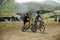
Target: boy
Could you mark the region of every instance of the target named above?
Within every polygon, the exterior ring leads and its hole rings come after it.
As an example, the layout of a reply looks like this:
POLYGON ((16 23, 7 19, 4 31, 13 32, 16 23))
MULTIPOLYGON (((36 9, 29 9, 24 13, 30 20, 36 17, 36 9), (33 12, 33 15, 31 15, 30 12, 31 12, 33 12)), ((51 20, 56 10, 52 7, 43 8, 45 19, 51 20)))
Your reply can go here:
POLYGON ((30 24, 30 18, 28 13, 27 12, 25 16, 25 13, 23 19, 24 27, 26 23, 29 22, 29 26, 30 24))
POLYGON ((34 23, 35 22, 36 23, 40 21, 39 18, 40 18, 42 22, 43 20, 41 16, 40 15, 38 11, 37 14, 35 17, 34 23))

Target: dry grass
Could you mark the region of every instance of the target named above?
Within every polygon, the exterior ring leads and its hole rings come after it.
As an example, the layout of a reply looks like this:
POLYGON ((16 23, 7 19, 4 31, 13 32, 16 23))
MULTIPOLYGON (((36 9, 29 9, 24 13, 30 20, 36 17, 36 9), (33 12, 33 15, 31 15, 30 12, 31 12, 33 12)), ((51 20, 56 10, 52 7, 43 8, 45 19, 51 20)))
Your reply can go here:
POLYGON ((5 22, 0 22, 0 29, 4 28, 2 29, 8 29, 19 28, 21 25, 22 27, 22 21, 7 21, 5 22))

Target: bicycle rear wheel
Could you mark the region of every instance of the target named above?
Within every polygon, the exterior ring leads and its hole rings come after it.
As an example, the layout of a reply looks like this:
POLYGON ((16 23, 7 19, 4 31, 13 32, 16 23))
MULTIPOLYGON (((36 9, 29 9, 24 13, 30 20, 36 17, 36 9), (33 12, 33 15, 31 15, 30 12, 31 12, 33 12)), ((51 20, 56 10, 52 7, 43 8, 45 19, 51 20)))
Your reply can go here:
POLYGON ((35 33, 37 30, 36 26, 34 25, 32 25, 31 30, 31 31, 35 33))

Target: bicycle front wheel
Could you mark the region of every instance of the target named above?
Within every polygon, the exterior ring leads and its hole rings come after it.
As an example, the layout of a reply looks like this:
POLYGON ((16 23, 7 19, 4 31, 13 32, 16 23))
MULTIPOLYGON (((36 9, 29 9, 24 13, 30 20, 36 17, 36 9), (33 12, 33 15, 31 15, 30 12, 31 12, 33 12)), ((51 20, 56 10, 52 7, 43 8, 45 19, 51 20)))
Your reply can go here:
POLYGON ((45 31, 45 26, 43 24, 40 28, 40 31, 43 32, 45 31))
POLYGON ((26 27, 22 26, 24 27, 21 27, 21 31, 24 32, 26 31, 26 27))

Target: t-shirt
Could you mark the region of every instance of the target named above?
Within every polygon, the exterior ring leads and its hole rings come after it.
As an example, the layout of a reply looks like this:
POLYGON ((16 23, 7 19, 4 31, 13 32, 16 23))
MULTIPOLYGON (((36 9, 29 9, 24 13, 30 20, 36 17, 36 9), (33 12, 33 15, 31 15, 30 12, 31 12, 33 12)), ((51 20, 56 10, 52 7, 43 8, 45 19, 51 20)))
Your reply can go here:
POLYGON ((42 17, 40 15, 36 15, 35 18, 35 20, 40 20, 38 19, 42 17))
POLYGON ((29 17, 30 16, 25 16, 24 19, 25 22, 29 17))

